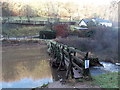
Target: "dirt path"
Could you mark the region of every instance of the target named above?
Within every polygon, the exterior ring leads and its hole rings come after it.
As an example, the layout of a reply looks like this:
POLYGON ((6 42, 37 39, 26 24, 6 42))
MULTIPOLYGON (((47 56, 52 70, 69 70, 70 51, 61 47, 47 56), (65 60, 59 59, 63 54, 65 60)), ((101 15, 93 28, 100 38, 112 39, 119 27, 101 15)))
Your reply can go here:
POLYGON ((64 84, 63 85, 60 81, 56 81, 54 82, 49 84, 48 87, 49 88, 101 88, 98 86, 92 86, 89 81, 83 82, 78 82, 74 80, 70 80, 72 81, 68 81, 64 84))

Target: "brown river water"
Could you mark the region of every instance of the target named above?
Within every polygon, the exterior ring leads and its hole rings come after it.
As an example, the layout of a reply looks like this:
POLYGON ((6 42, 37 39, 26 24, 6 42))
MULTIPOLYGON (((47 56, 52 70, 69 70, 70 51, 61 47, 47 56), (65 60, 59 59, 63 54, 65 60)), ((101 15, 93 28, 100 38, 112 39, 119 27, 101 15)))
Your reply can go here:
POLYGON ((53 82, 51 69, 49 64, 49 60, 50 58, 47 54, 47 47, 44 45, 31 45, 33 46, 25 45, 22 45, 18 46, 11 46, 3 47, 2 52, 2 81, 2 88, 32 88, 37 87, 49 82, 53 82))
MULTIPOLYGON (((2 88, 33 88, 43 86, 41 85, 45 84, 55 81, 65 78, 65 72, 60 72, 56 71, 56 69, 51 68, 49 63, 50 57, 47 53, 47 46, 45 45, 36 44, 34 45, 28 45, 10 46, 3 46, 2 51, 2 80, 0 83, 1 85, 2 83, 2 88)), ((120 66, 116 66, 115 64, 105 62, 101 62, 101 65, 102 63, 104 67, 94 67, 90 69, 91 76, 92 75, 98 75, 110 72, 115 72, 120 70, 120 66)))

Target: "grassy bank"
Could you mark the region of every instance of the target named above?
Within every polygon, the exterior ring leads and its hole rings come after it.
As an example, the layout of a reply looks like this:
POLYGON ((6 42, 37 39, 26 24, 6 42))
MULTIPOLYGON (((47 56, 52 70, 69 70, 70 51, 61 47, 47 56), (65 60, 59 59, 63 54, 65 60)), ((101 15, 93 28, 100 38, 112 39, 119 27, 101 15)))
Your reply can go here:
MULTIPOLYGON (((8 17, 2 17, 3 20, 8 20, 9 17, 9 20, 27 20, 29 19, 25 16, 19 16, 21 17, 17 16, 12 16, 8 17)), ((33 17, 30 17, 30 20, 33 21, 47 21, 48 19, 49 18, 54 18, 56 17, 44 17, 37 16, 33 17)), ((70 18, 66 18, 66 19, 59 18, 61 22, 73 21, 78 22, 80 21, 78 20, 70 20, 70 18)))
MULTIPOLYGON (((10 16, 9 19, 12 20, 27 20, 29 19, 25 16, 20 16, 22 17, 16 16, 10 16)), ((47 20, 47 17, 31 17, 30 20, 35 20, 36 21, 40 20, 45 21, 47 20)), ((3 19, 8 19, 8 17, 3 17, 3 19)))
POLYGON ((3 26, 2 32, 4 37, 22 37, 26 36, 39 35, 39 31, 44 30, 45 30, 49 29, 44 26, 19 26, 21 25, 18 26, 17 24, 15 28, 10 27, 8 27, 12 25, 7 25, 8 28, 7 29, 5 24, 5 26, 3 26), (5 28, 4 29, 4 27, 5 27, 5 28))
POLYGON ((38 45, 36 44, 41 45, 46 45, 45 41, 43 40, 36 39, 36 40, 31 39, 23 40, 9 40, 6 39, 2 40, 2 46, 4 47, 9 46, 13 46, 26 45, 38 45))
POLYGON ((96 76, 92 76, 93 79, 92 84, 92 85, 96 85, 101 87, 102 88, 119 88, 118 83, 118 82, 120 79, 118 78, 120 75, 120 73, 119 75, 120 71, 119 73, 117 72, 112 73, 104 74, 96 76))

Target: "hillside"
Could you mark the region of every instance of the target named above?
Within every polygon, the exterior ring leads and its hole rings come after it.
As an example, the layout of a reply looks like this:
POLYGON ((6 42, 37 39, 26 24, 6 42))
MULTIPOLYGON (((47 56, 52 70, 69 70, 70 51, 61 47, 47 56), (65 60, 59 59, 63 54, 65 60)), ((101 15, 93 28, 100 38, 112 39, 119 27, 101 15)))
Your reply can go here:
POLYGON ((42 16, 51 17, 58 17, 66 19, 77 20, 84 19, 82 18, 98 17, 111 20, 115 22, 119 21, 118 20, 118 1, 120 0, 109 0, 112 2, 101 2, 101 4, 98 2, 93 2, 96 0, 91 0, 91 2, 87 2, 81 1, 78 2, 77 0, 73 1, 74 0, 66 1, 65 2, 54 0, 55 1, 48 0, 50 1, 45 0, 33 2, 33 0, 30 0, 28 3, 28 0, 27 0, 24 2, 23 2, 20 0, 19 1, 19 2, 15 0, 8 1, 4 0, 0 3, 2 3, 2 10, 3 16, 35 16, 39 16, 44 17, 42 16))

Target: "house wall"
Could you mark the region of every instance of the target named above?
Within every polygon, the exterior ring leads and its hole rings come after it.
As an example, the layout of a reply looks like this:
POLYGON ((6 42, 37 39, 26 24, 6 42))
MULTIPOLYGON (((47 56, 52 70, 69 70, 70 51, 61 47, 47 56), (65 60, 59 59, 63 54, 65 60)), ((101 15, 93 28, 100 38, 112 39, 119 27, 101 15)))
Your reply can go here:
POLYGON ((105 23, 100 23, 101 25, 105 25, 107 27, 112 27, 112 23, 107 23, 103 22, 105 23))
POLYGON ((82 20, 79 24, 79 26, 87 26, 87 24, 82 20))

